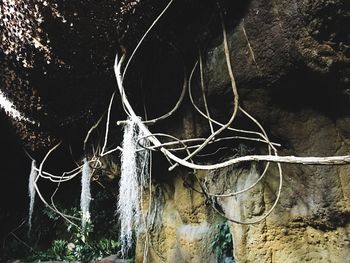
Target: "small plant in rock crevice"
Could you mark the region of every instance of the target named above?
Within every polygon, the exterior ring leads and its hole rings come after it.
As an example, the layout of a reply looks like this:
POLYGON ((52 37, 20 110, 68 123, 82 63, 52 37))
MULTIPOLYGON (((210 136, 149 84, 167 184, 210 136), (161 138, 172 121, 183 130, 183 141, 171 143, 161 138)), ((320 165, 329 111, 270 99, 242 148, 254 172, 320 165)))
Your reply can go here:
POLYGON ((233 255, 233 241, 232 236, 230 232, 229 227, 227 223, 222 223, 224 224, 220 224, 216 225, 217 232, 215 235, 213 240, 211 244, 212 251, 216 254, 218 263, 234 263, 235 261, 233 255))

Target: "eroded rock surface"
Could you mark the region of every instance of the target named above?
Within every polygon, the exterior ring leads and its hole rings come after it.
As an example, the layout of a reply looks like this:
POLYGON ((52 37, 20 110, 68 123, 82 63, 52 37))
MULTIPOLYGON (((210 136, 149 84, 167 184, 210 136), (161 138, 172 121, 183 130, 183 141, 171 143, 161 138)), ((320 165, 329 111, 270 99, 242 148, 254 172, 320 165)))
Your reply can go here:
MULTIPOLYGON (((229 35, 233 68, 241 98, 241 106, 262 123, 272 140, 281 144, 279 155, 318 156, 346 155, 349 151, 349 99, 348 95, 349 75, 349 34, 343 26, 348 20, 349 5, 342 1, 252 1, 243 19, 239 21, 229 35)), ((233 237, 235 257, 238 262, 349 262, 350 250, 349 166, 310 166, 283 164, 283 186, 280 200, 275 209, 267 219, 258 224, 250 225, 230 224, 233 237)), ((175 195, 166 197, 165 204, 179 203, 163 211, 163 222, 176 217, 172 234, 168 234, 162 244, 171 243, 172 252, 176 247, 176 261, 171 257, 164 258, 165 262, 213 262, 207 255, 198 254, 189 260, 183 248, 180 229, 209 224, 214 225, 224 220, 212 215, 213 210, 205 206, 205 199, 187 187, 181 187, 182 178, 178 176, 174 179, 175 195), (186 206, 181 205, 186 198, 186 206), (188 215, 191 210, 190 218, 181 215, 188 215)), ((244 221, 257 220, 269 210, 275 200, 279 182, 277 165, 271 164, 272 168, 261 182, 249 192, 236 197, 218 198, 218 203, 229 218, 244 221)), ((222 44, 215 43, 206 53, 206 83, 210 95, 208 99, 214 116, 227 120, 232 104, 228 74, 222 44)), ((210 183, 210 191, 218 193, 224 193, 241 190, 252 184, 262 174, 263 166, 254 164, 223 169, 213 173, 201 174, 201 178, 210 183)), ((235 127, 256 127, 240 115, 235 127)), ((257 143, 253 152, 267 153, 257 143)), ((197 241, 197 247, 210 246, 209 240, 206 244, 197 241)), ((193 129, 194 134, 203 129, 203 122, 201 128, 193 129)), ((160 246, 156 242, 155 251, 160 246)))

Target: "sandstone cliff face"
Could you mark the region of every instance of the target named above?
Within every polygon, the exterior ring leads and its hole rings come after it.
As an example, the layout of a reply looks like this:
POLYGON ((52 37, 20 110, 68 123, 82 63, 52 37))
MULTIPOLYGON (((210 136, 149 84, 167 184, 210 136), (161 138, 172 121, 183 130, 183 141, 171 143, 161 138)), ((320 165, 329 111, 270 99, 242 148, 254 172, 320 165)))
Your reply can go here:
MULTIPOLYGON (((349 56, 347 43, 349 34, 341 30, 348 19, 348 5, 341 1, 258 1, 251 1, 245 16, 230 33, 231 56, 243 107, 260 121, 274 141, 281 143, 279 150, 280 155, 317 156, 343 155, 349 152, 349 98, 347 94, 349 82, 349 56), (327 17, 312 17, 326 13, 327 17)), ((242 225, 230 223, 231 232, 234 238, 234 254, 237 262, 350 262, 350 209, 349 166, 332 167, 283 164, 284 183, 280 201, 270 216, 262 222, 254 225, 242 225)), ((214 226, 223 221, 206 205, 205 198, 192 190, 183 186, 181 175, 174 174, 171 183, 174 189, 165 199, 164 209, 160 220, 162 237, 152 236, 151 259, 155 262, 213 262, 215 254, 207 254, 216 231, 214 226), (156 255, 164 255, 163 259, 156 255)), ((277 165, 273 165, 264 180, 247 193, 235 197, 218 198, 218 203, 229 218, 237 220, 255 220, 269 210, 275 200, 279 182, 277 165)), ((217 117, 227 120, 231 108, 222 104, 223 100, 230 105, 229 79, 222 45, 215 41, 206 54, 206 84, 210 94, 208 101, 217 117)), ((209 191, 220 193, 241 190, 252 184, 261 175, 263 164, 251 164, 244 167, 232 167, 211 173, 200 173, 200 178, 210 183, 209 191)), ((235 127, 245 126, 247 121, 242 118, 237 121, 235 127)), ((264 152, 259 145, 254 145, 255 151, 264 152)), ((201 127, 191 129, 195 133, 203 129, 203 122, 201 127)), ((139 250, 139 263, 143 256, 139 250)), ((199 189, 198 183, 193 187, 199 189)))
MULTIPOLYGON (((253 0, 248 3, 235 5, 227 4, 226 20, 228 28, 231 57, 242 105, 250 114, 260 121, 273 141, 281 144, 279 155, 318 156, 344 155, 350 152, 350 108, 349 85, 350 74, 349 3, 344 0, 299 1, 280 0, 253 0)), ((237 262, 350 262, 350 166, 310 166, 283 164, 283 185, 281 197, 275 209, 266 220, 254 225, 243 225, 229 223, 234 242, 234 255, 237 262)), ((113 62, 114 48, 99 41, 100 51, 87 56, 92 39, 85 40, 83 33, 77 37, 69 48, 69 52, 80 51, 74 44, 81 42, 86 43, 80 56, 87 60, 67 63, 60 70, 56 64, 44 67, 43 71, 50 70, 54 73, 52 79, 27 77, 42 74, 41 69, 24 73, 18 64, 12 65, 11 58, 5 56, 0 68, 3 88, 23 111, 43 123, 42 127, 34 127, 32 132, 19 123, 19 133, 34 148, 46 147, 55 140, 67 137, 62 135, 68 130, 73 134, 74 128, 84 121, 84 126, 101 113, 114 84, 114 77, 107 65, 113 62), (54 89, 60 96, 55 98, 47 90, 42 93, 38 84, 53 83, 60 78, 60 84, 68 84, 65 94, 57 84, 54 89), (86 87, 81 86, 80 78, 91 70, 99 72, 84 81, 86 87), (63 99, 69 96, 72 107, 65 110, 60 108, 63 99), (105 85, 94 87, 102 78, 105 85), (87 69, 80 71, 80 66, 86 63, 87 69), (78 97, 81 91, 87 92, 82 97, 78 97), (52 113, 59 118, 49 118, 52 113)), ((204 196, 195 191, 200 186, 185 168, 168 173, 160 156, 157 161, 154 176, 152 227, 147 234, 143 231, 138 235, 136 261, 142 262, 144 255, 144 242, 147 237, 150 244, 147 258, 152 262, 215 262, 216 256, 211 247, 218 225, 226 220, 217 214, 208 203, 204 196)), ((155 53, 154 46, 160 36, 180 47, 188 67, 192 66, 196 56, 196 44, 203 43, 205 82, 208 92, 208 102, 214 117, 226 122, 232 109, 232 97, 222 42, 220 25, 215 4, 201 4, 196 1, 183 1, 183 5, 187 10, 179 27, 172 26, 182 9, 178 6, 169 13, 169 17, 146 46, 135 65, 135 71, 131 77, 135 77, 137 69, 143 69, 150 56, 155 53), (200 19, 186 26, 197 6, 203 12, 200 19), (214 21, 203 26, 206 16, 214 21)), ((260 217, 269 210, 275 200, 279 182, 277 165, 271 163, 271 168, 262 181, 247 193, 235 197, 217 198, 217 204, 228 218, 240 220, 254 220, 260 217)), ((258 178, 265 166, 261 162, 230 167, 212 172, 198 172, 198 177, 208 183, 208 190, 218 193, 240 190, 248 186, 258 178)), ((206 121, 194 113, 190 103, 186 101, 178 116, 154 129, 160 128, 180 138, 208 135, 209 130, 206 121)), ((230 158, 236 154, 267 153, 259 143, 222 145, 229 148, 221 158, 230 158)), ((154 64, 161 84, 152 94, 163 91, 165 84, 178 81, 179 77, 169 80, 170 71, 154 64)), ((239 115, 234 127, 257 128, 246 118, 239 115)), ((158 96, 148 102, 156 114, 164 110, 158 96)), ((148 22, 162 6, 154 1, 155 10, 148 10, 146 17, 148 22)), ((177 94, 177 85, 170 84, 164 93, 177 94)), ((106 41, 119 46, 118 37, 106 36, 106 41)), ((149 196, 145 192, 144 208, 148 205, 149 196)), ((198 89, 198 77, 193 83, 198 89)), ((165 60, 168 66, 175 62, 165 60)), ((107 28, 112 36, 115 31, 107 28)), ((170 52, 172 58, 177 56, 170 52)))
MULTIPOLYGON (((268 218, 261 223, 249 225, 230 224, 234 242, 234 254, 237 262, 348 262, 350 250, 349 219, 350 205, 349 166, 334 167, 306 166, 289 164, 282 165, 284 178, 281 198, 276 208, 268 218)), ((215 262, 215 256, 211 247, 216 231, 215 225, 222 223, 224 219, 217 216, 206 203, 204 197, 185 186, 180 172, 171 175, 175 178, 160 187, 164 193, 163 209, 158 212, 157 226, 150 235, 151 245, 149 259, 153 262, 215 262)), ((309 109, 291 113, 276 107, 270 107, 264 103, 262 109, 254 103, 250 104, 255 107, 250 110, 258 116, 267 106, 270 110, 268 115, 279 122, 273 124, 270 128, 273 134, 282 139, 289 146, 282 146, 281 155, 296 154, 302 156, 342 155, 348 152, 348 137, 344 135, 344 125, 346 121, 340 118, 335 121, 328 117, 309 109)), ((251 220, 259 218, 269 209, 275 200, 278 186, 278 171, 275 166, 266 176, 264 180, 249 192, 236 197, 218 198, 218 203, 226 213, 227 217, 238 220, 251 220)), ((210 174, 202 173, 200 177, 210 182, 210 192, 225 193, 243 189, 252 184, 262 172, 262 166, 251 165, 246 167, 233 167, 210 174)), ((138 245, 138 262, 142 262, 144 238, 140 238, 138 245)), ((198 183, 193 187, 199 189, 198 183)), ((244 102, 249 106, 249 101, 244 102)))

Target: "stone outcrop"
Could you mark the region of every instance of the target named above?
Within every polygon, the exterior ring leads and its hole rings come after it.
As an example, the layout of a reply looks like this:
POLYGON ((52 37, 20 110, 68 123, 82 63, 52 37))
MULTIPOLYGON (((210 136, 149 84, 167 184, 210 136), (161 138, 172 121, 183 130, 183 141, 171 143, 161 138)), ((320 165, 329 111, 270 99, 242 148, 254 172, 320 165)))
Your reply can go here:
MULTIPOLYGON (((349 151, 349 100, 347 87, 349 78, 348 32, 341 32, 342 23, 349 19, 345 13, 348 7, 344 1, 298 1, 292 3, 288 1, 251 1, 246 14, 229 34, 233 67, 243 107, 263 124, 273 141, 281 143, 279 155, 319 156, 346 155, 349 151), (328 14, 327 18, 319 14, 328 14)), ((283 186, 280 200, 272 214, 259 224, 250 225, 230 224, 234 242, 234 251, 236 262, 348 262, 350 253, 349 166, 332 167, 283 164, 283 186)), ((189 257, 192 248, 199 250, 204 247, 210 248, 213 237, 214 226, 225 220, 213 214, 212 209, 206 205, 205 198, 188 187, 183 187, 183 176, 174 174, 171 183, 174 193, 165 197, 165 208, 162 215, 163 228, 159 231, 169 233, 153 242, 150 254, 154 262, 214 262, 208 254, 196 253, 194 257, 189 257), (187 237, 187 243, 183 241, 182 228, 188 233, 196 232, 211 225, 194 245, 191 237, 187 237), (159 249, 165 244, 169 244, 166 250, 159 249), (160 252, 165 258, 156 257, 160 252)), ((245 221, 257 219, 269 210, 275 200, 279 182, 277 165, 273 164, 262 182, 249 192, 236 197, 218 198, 218 203, 228 218, 245 221)), ((227 119, 232 105, 229 79, 222 45, 215 41, 206 53, 206 84, 209 94, 208 101, 217 117, 227 119)), ((220 193, 241 190, 253 183, 263 171, 263 165, 250 164, 242 167, 232 167, 208 174, 202 173, 199 177, 210 183, 209 191, 220 193)), ((241 115, 234 127, 254 127, 241 115)), ((263 149, 258 144, 252 146, 256 152, 264 153, 263 149)), ((201 122, 200 127, 192 128, 194 135, 206 125, 201 122)), ((141 263, 142 253, 138 252, 139 258, 141 263)), ((194 183, 194 188, 199 189, 198 184, 194 183)))

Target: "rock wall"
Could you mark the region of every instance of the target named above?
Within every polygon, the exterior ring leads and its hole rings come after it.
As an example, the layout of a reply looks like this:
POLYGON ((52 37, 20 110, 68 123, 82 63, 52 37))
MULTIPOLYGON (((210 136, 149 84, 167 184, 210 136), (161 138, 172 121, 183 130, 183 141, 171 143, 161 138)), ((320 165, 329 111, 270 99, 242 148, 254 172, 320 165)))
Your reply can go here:
MULTIPOLYGON (((321 156, 346 155, 349 151, 349 99, 348 93, 349 73, 348 32, 342 32, 344 23, 349 19, 346 13, 349 7, 344 1, 270 1, 259 0, 251 2, 245 15, 229 33, 232 63, 241 99, 241 106, 262 123, 272 140, 281 144, 279 155, 321 156)), ((281 197, 274 211, 263 221, 257 224, 245 225, 229 223, 234 242, 234 254, 237 262, 350 262, 350 209, 349 166, 310 166, 290 164, 283 164, 283 185, 281 197)), ((215 214, 203 196, 184 186, 182 172, 171 175, 172 179, 168 182, 173 190, 165 198, 164 208, 160 221, 162 237, 152 236, 150 255, 151 262, 213 262, 215 255, 210 246, 215 234, 215 226, 225 220, 215 214)), ((228 218, 245 221, 258 219, 269 210, 275 200, 279 182, 277 165, 273 165, 262 181, 246 194, 227 198, 218 198, 217 202, 228 218)), ((232 107, 229 79, 220 35, 213 41, 205 56, 206 85, 209 93, 208 102, 213 113, 217 118, 227 120, 232 107)), ((209 173, 199 173, 201 179, 210 185, 209 190, 219 193, 244 189, 254 182, 262 173, 263 164, 251 164, 244 166, 232 167, 209 173)), ((234 127, 255 127, 240 115, 234 127)), ((198 135, 198 130, 205 133, 205 123, 201 122, 200 127, 192 128, 192 134, 198 135)), ((138 246, 137 263, 142 261, 142 240, 138 246)), ((267 153, 260 145, 251 146, 256 152, 267 153)), ((194 188, 199 189, 198 183, 193 183, 194 188)), ((179 137, 184 134, 177 130, 179 137)))
MULTIPOLYGON (((157 198, 164 198, 162 203, 158 206, 161 208, 153 212, 159 217, 153 223, 154 227, 149 230, 149 252, 146 258, 151 262, 202 262, 206 260, 209 262, 215 262, 215 257, 210 246, 214 233, 215 216, 208 208, 205 204, 203 196, 193 191, 189 191, 187 187, 185 187, 180 175, 179 179, 174 180, 174 185, 168 186, 158 186, 158 191, 162 191, 162 196, 157 198)), ((136 262, 142 262, 144 258, 144 244, 147 232, 143 232, 138 240, 136 255, 136 262)), ((159 202, 157 199, 152 202, 159 202)))
MULTIPOLYGON (((308 166, 289 164, 282 165, 284 179, 281 197, 274 211, 261 223, 250 225, 242 225, 229 222, 234 242, 234 254, 237 262, 349 262, 350 248, 350 201, 350 187, 349 166, 330 167, 326 166, 308 166)), ((151 231, 149 255, 150 262, 214 262, 216 257, 211 247, 216 231, 216 225, 226 220, 215 214, 202 195, 195 192, 184 183, 183 176, 185 170, 171 175, 173 178, 166 184, 159 187, 165 191, 163 209, 160 213, 156 233, 151 231)), ((349 152, 349 138, 346 134, 346 125, 350 124, 348 118, 339 118, 335 120, 311 109, 304 109, 292 113, 268 103, 256 103, 247 99, 243 102, 257 118, 263 120, 273 118, 268 130, 283 143, 280 155, 316 156, 344 155, 349 152)), ((244 221, 258 219, 269 209, 275 200, 279 181, 277 166, 273 165, 264 180, 247 193, 235 197, 218 198, 218 202, 228 218, 244 221)), ((263 164, 254 164, 243 167, 231 167, 212 173, 200 173, 200 178, 209 183, 211 192, 221 193, 240 190, 249 186, 260 176, 263 169, 263 164)), ((138 242, 137 262, 142 262, 144 238, 140 238, 138 242)), ((253 90, 251 96, 256 99, 257 94, 253 90)), ((194 183, 193 188, 199 189, 198 183, 194 183)), ((260 101, 263 94, 259 93, 260 101)))

